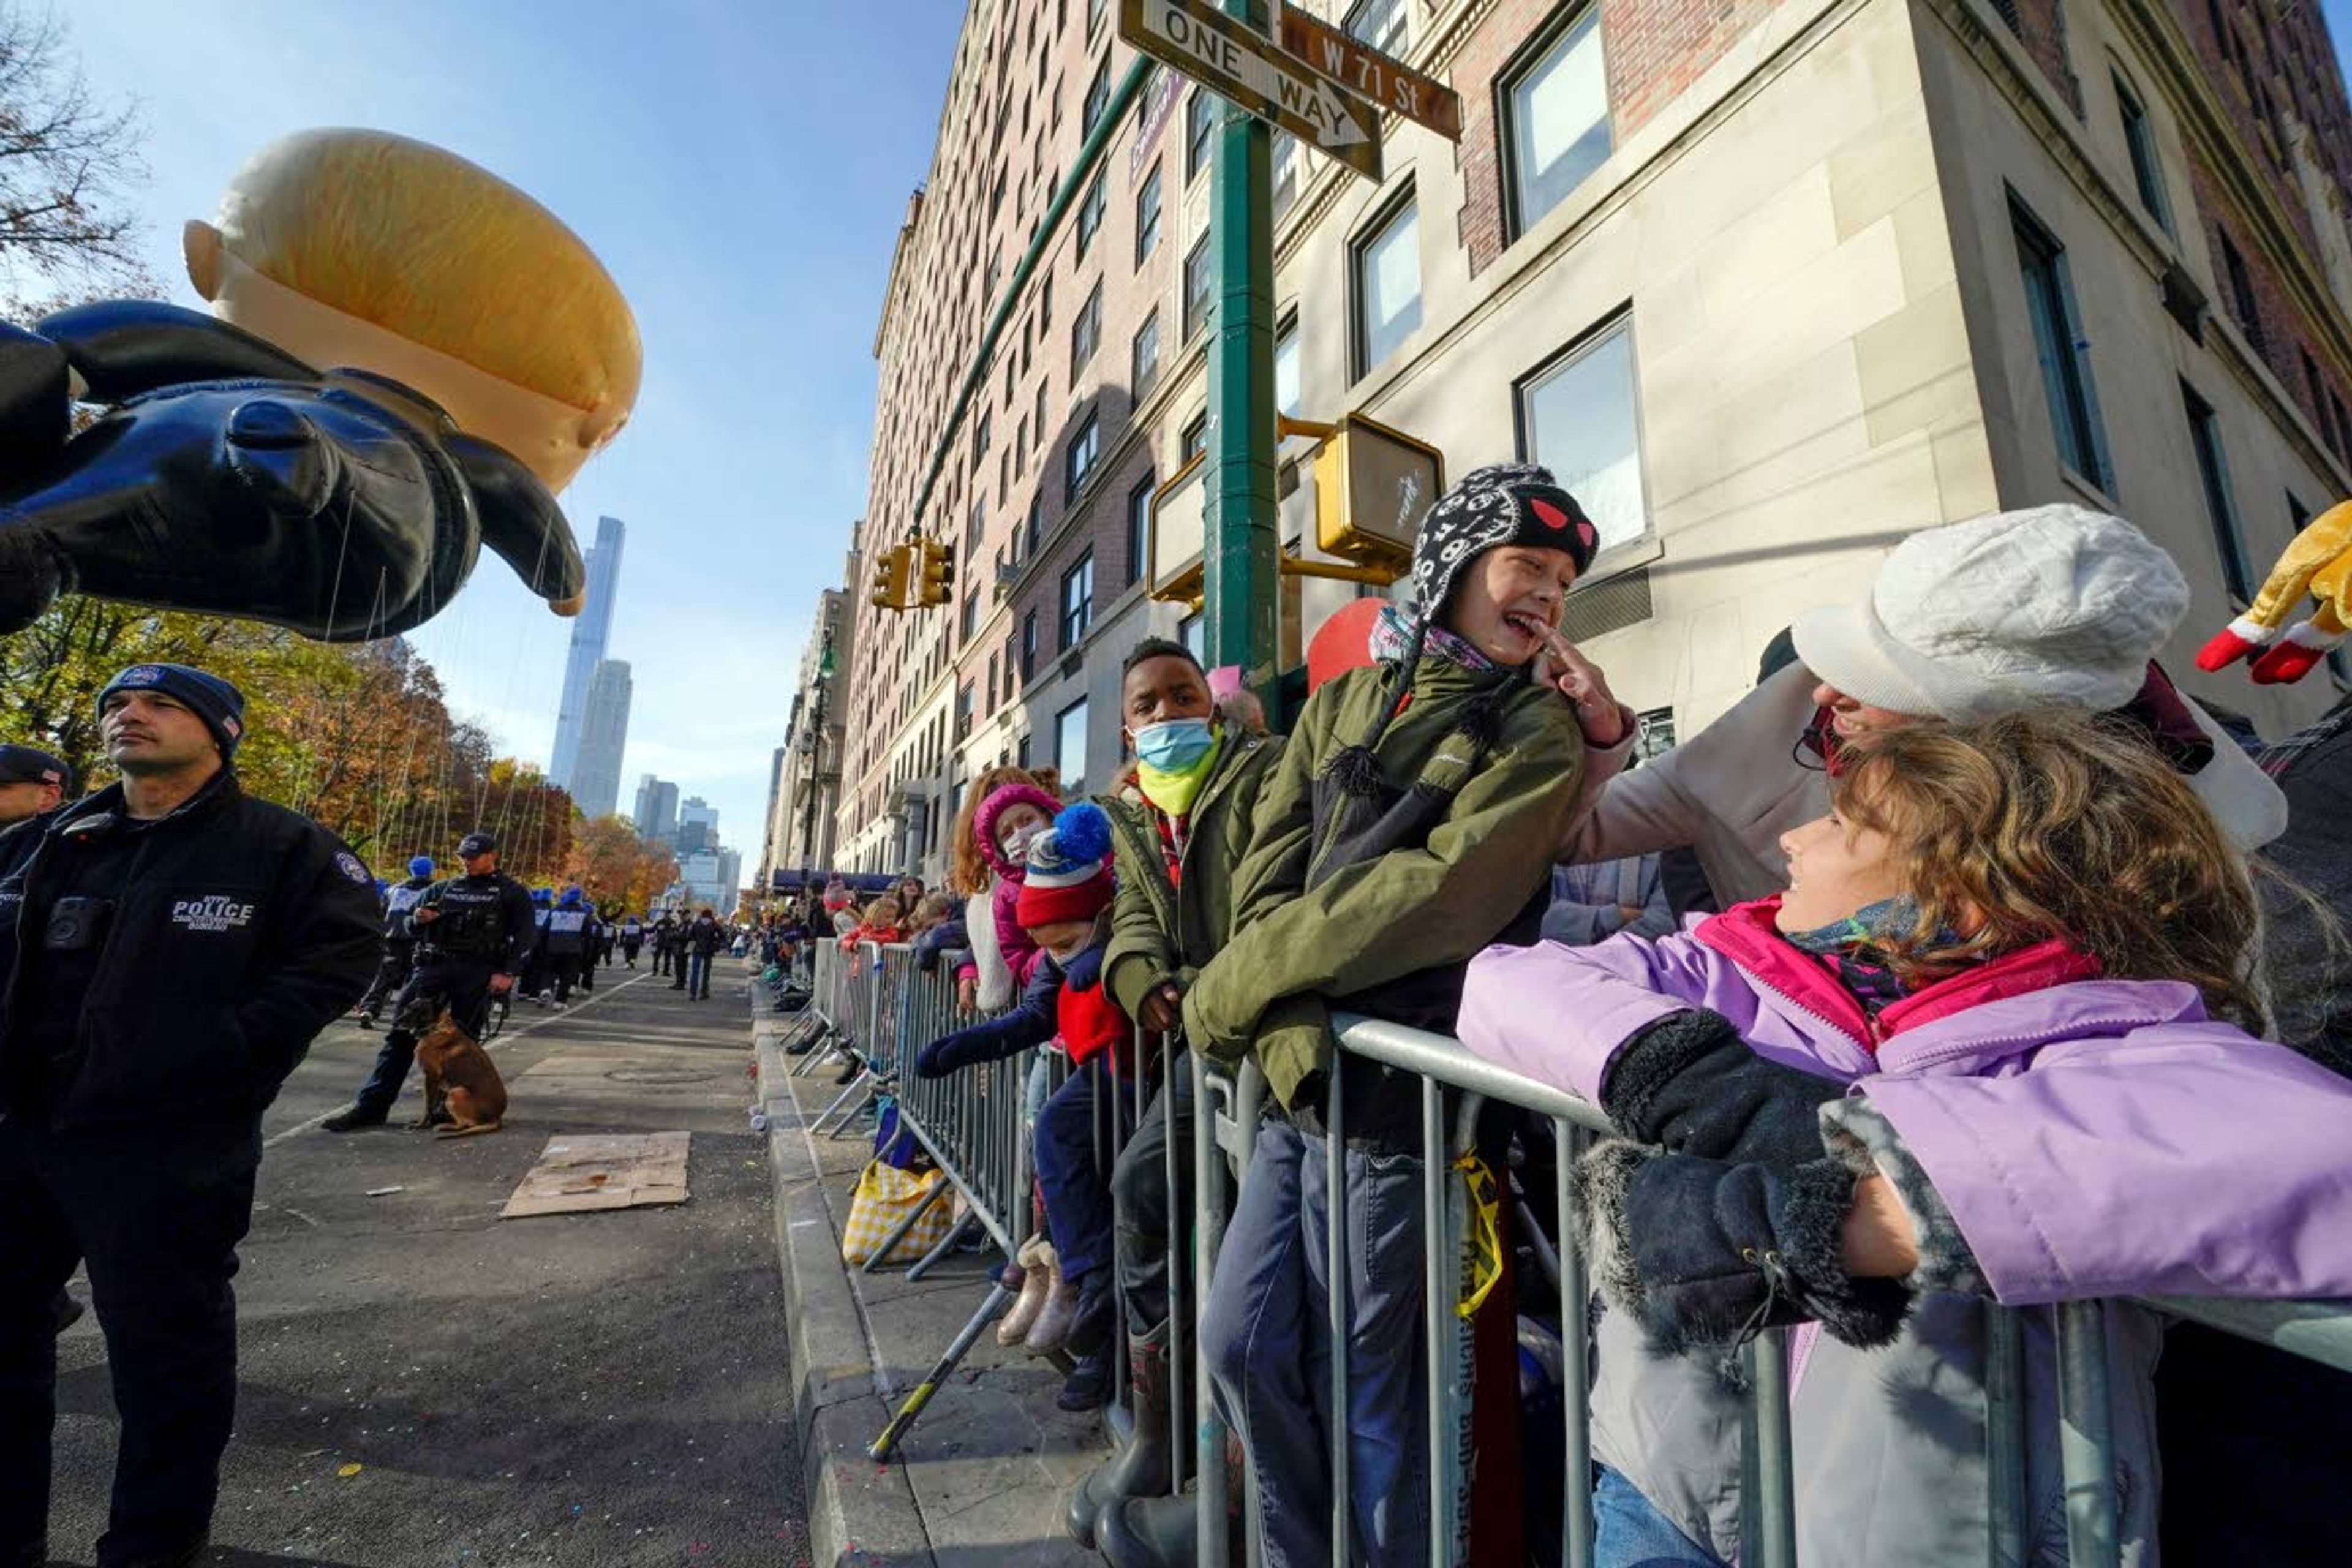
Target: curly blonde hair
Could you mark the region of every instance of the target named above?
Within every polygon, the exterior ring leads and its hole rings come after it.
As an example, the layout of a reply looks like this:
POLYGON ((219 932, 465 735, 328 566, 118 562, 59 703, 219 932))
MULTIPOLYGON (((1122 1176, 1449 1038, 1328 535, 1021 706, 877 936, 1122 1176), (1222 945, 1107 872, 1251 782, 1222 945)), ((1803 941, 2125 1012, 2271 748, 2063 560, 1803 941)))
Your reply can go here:
POLYGON ((1831 787, 1832 807, 1849 826, 1885 835, 1920 909, 1915 928, 1882 942, 1898 978, 1911 987, 1946 977, 1976 962, 2059 937, 2096 961, 2108 977, 2183 981, 2199 987, 2211 1016, 2259 1031, 2263 1012, 2244 973, 2257 928, 2256 906, 2246 868, 2190 786, 2161 756, 2113 720, 2046 710, 1959 726, 1927 721, 1889 729, 1850 749, 1831 787))
POLYGON ((1008 784, 1031 784, 1050 789, 1034 771, 1013 766, 999 766, 983 771, 968 787, 950 830, 949 882, 954 892, 969 897, 986 891, 991 885, 992 868, 976 838, 974 822, 978 810, 989 795, 1008 784))

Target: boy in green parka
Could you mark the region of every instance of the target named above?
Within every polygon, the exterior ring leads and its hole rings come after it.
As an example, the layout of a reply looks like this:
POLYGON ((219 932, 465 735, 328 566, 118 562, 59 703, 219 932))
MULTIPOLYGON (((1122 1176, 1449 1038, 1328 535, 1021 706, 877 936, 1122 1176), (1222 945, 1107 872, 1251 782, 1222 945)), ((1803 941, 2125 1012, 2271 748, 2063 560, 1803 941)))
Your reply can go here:
POLYGON ((1125 1014, 1171 1044, 1155 1092, 1113 1171, 1118 1203, 1118 1286, 1127 1321, 1136 1422, 1127 1443, 1073 1493, 1066 1511, 1069 1530, 1083 1544, 1095 1545, 1098 1518, 1130 1498, 1151 1499, 1170 1489, 1171 1305, 1189 1312, 1190 1302, 1171 1303, 1165 1258, 1171 1215, 1188 1215, 1192 1204, 1192 1058, 1177 1049, 1181 994, 1231 934, 1234 879, 1249 841, 1256 801, 1284 744, 1219 717, 1201 663, 1183 645, 1156 637, 1139 643, 1123 663, 1120 716, 1135 756, 1134 781, 1101 801, 1112 823, 1118 888, 1104 984, 1125 1014), (1170 1142, 1177 1152, 1174 1195, 1166 1176, 1170 1142))
POLYGON ((1324 1404, 1333 1356, 1346 1357, 1354 1557, 1378 1564, 1429 1561, 1423 1402, 1420 1081, 1364 1060, 1349 1063, 1339 1083, 1349 1222, 1348 1344, 1335 1347, 1328 1333, 1324 1138, 1333 1011, 1360 1012, 1443 1032, 1454 1026, 1466 960, 1492 943, 1535 942, 1549 895, 1549 859, 1579 808, 1589 749, 1597 765, 1622 764, 1633 718, 1557 630, 1566 592, 1591 561, 1598 535, 1577 501, 1541 468, 1511 464, 1473 471, 1431 510, 1415 542, 1413 611, 1385 610, 1371 639, 1377 664, 1335 677, 1311 697, 1260 799, 1251 846, 1236 878, 1234 933, 1183 994, 1181 1016, 1192 1046, 1230 1061, 1254 1050, 1282 1108, 1261 1127, 1200 1324, 1223 1415, 1242 1438, 1262 1500, 1266 1563, 1300 1567, 1327 1561, 1331 1515, 1324 1404))

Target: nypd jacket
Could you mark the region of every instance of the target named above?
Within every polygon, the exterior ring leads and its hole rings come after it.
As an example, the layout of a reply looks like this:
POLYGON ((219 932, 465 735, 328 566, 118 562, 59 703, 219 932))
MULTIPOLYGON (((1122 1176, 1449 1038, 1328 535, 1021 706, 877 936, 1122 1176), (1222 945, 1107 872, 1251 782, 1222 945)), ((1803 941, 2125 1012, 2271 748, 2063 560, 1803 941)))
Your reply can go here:
POLYGON ((528 889, 504 873, 494 870, 478 876, 460 876, 435 883, 411 912, 408 930, 420 942, 420 956, 489 966, 496 973, 518 974, 543 933, 528 889), (419 921, 416 913, 429 908, 436 918, 419 921))
POLYGON ((0 1115, 43 1115, 57 1131, 185 1118, 193 1112, 257 1113, 270 1101, 316 1036, 364 992, 378 962, 380 919, 372 873, 339 839, 299 815, 247 795, 226 771, 167 817, 142 824, 129 818, 119 784, 47 818, 0 834, 0 1115), (57 900, 90 894, 86 871, 103 859, 112 910, 76 972, 86 976, 79 997, 37 997, 44 1025, 72 1005, 70 1028, 42 1033, 65 1047, 27 1063, 21 1049, 34 1032, 35 966, 57 961, 43 946, 57 900))

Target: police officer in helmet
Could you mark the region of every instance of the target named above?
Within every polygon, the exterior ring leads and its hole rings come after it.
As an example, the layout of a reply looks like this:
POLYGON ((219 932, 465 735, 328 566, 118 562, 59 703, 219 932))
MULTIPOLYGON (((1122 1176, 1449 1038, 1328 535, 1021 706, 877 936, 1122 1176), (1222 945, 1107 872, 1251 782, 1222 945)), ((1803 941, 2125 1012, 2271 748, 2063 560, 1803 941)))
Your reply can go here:
POLYGON ((329 1131, 341 1132, 385 1123, 414 1061, 419 1012, 447 1006, 461 1030, 479 1040, 491 996, 509 991, 535 934, 530 891, 498 869, 499 841, 488 832, 475 831, 462 838, 457 853, 466 874, 436 883, 425 892, 405 920, 416 944, 415 970, 393 1004, 394 1026, 388 1030, 373 1072, 350 1106, 320 1123, 329 1131))
POLYGON ((171 1568, 196 1561, 206 1543, 236 1404, 235 1250, 249 1226, 261 1149, 261 1114, 315 1037, 359 996, 375 963, 377 910, 373 874, 345 846, 310 819, 245 795, 231 764, 244 728, 243 699, 232 684, 192 667, 148 663, 120 672, 99 695, 100 742, 122 779, 65 808, 0 833, 0 1565, 45 1562, 56 1393, 55 1297, 79 1264, 88 1267, 121 1425, 109 1525, 96 1550, 102 1568, 171 1568))
POLYGON ((371 1028, 383 1004, 404 985, 414 970, 416 940, 410 932, 407 918, 435 882, 435 865, 430 857, 417 856, 409 862, 409 879, 385 890, 382 961, 373 984, 355 1009, 360 1028, 371 1028))

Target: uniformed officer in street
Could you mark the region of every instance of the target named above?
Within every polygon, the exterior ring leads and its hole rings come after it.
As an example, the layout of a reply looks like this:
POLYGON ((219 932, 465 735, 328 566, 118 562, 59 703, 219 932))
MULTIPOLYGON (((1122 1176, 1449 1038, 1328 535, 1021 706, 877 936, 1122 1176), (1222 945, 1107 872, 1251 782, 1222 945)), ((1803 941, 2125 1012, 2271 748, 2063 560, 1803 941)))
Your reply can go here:
POLYGON ((385 890, 383 934, 383 955, 375 978, 358 1005, 356 1021, 362 1028, 371 1028, 383 1004, 404 985, 413 972, 417 940, 411 932, 407 918, 435 882, 433 859, 420 855, 409 862, 410 878, 385 890))
POLYGON ((71 792, 72 771, 58 757, 28 745, 0 743, 0 830, 56 810, 71 792))
POLYGON ((121 1423, 108 1529, 96 1546, 100 1568, 193 1563, 207 1540, 236 1402, 235 1250, 250 1225, 264 1110, 316 1036, 358 997, 375 964, 377 910, 373 874, 342 843, 308 818, 244 794, 232 765, 243 728, 243 698, 228 681, 188 666, 147 663, 122 670, 100 693, 100 741, 121 780, 47 817, 0 832, 0 1565, 44 1563, 56 1400, 54 1299, 78 1265, 87 1266, 121 1423))
POLYGON ((341 1132, 385 1123, 413 1063, 416 1042, 412 1008, 420 1004, 450 1009, 459 1027, 478 1041, 491 996, 510 990, 535 935, 530 891, 497 869, 499 845, 495 836, 478 830, 464 837, 457 850, 465 875, 443 880, 427 890, 407 918, 417 942, 415 972, 392 1005, 393 1026, 387 1032, 373 1073, 350 1106, 321 1122, 329 1131, 341 1132))

